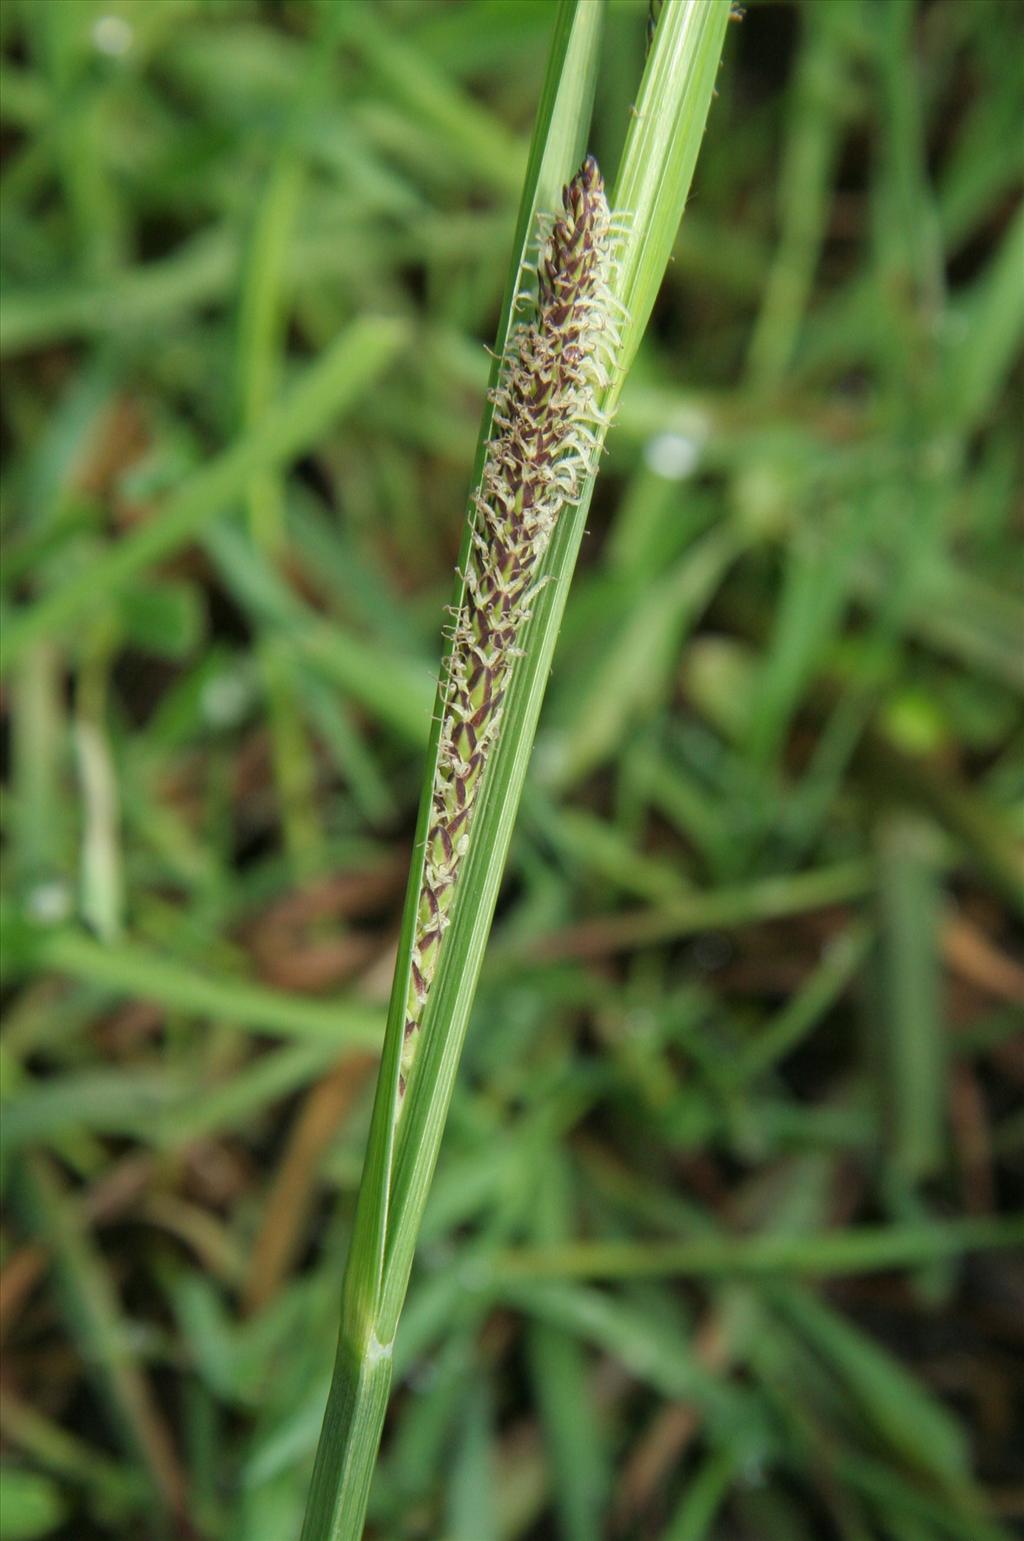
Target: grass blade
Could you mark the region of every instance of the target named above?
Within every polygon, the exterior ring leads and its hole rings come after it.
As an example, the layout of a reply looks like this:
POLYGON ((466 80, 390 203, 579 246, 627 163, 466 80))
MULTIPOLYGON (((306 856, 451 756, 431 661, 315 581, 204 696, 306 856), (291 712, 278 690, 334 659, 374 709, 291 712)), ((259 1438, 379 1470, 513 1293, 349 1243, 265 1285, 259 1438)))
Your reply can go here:
POLYGON ((66 632, 73 624, 110 600, 111 596, 152 565, 167 558, 193 538, 207 521, 215 519, 241 498, 252 476, 297 456, 315 442, 338 416, 357 405, 366 389, 394 359, 407 334, 404 324, 394 319, 367 316, 352 323, 329 351, 307 370, 281 403, 266 414, 258 427, 192 477, 152 520, 100 555, 88 567, 8 619, 3 629, 0 669, 6 674, 32 643, 66 632))

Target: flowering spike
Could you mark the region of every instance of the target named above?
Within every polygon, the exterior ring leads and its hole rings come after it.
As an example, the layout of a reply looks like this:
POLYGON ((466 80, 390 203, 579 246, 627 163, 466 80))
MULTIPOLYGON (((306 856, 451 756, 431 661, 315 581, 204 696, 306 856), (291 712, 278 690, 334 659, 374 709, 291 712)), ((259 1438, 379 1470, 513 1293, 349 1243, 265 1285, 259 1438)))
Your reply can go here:
MULTIPOLYGON (((416 1049, 418 1031, 443 942, 479 790, 496 740, 514 658, 522 654, 519 637, 541 583, 537 573, 562 508, 577 503, 593 466, 596 427, 605 426, 596 398, 608 377, 607 353, 618 348, 618 328, 607 287, 614 245, 609 212, 598 162, 590 155, 564 190, 560 216, 540 222, 542 242, 537 268, 536 319, 512 330, 493 397, 494 412, 480 489, 473 501, 474 528, 464 575, 464 598, 455 622, 447 666, 442 723, 413 948, 399 1094, 403 1094, 416 1049)), ((527 292, 521 285, 517 305, 527 292)))

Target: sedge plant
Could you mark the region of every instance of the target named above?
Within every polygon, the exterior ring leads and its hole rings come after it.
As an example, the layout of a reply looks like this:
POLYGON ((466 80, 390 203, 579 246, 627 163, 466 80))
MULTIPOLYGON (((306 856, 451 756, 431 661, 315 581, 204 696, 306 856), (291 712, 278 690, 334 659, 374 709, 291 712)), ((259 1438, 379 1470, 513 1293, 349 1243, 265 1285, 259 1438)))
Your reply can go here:
POLYGON ((394 1342, 561 618, 608 426, 646 325, 677 233, 713 93, 730 10, 729 0, 668 0, 659 8, 614 188, 608 197, 598 166, 585 154, 604 8, 590 0, 560 0, 524 186, 447 636, 374 1109, 344 1280, 336 1361, 303 1525, 302 1541, 356 1541, 361 1534, 390 1388, 394 1342))

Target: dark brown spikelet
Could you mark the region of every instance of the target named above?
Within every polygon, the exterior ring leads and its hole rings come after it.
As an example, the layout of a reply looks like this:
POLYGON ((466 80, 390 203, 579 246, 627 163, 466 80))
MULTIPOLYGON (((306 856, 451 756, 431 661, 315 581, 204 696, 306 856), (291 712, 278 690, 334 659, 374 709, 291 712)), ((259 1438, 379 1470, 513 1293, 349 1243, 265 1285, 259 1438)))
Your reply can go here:
POLYGON ((589 156, 563 193, 563 206, 538 261, 537 319, 512 332, 493 399, 492 431, 479 493, 475 496, 472 543, 447 671, 441 736, 413 951, 401 1083, 403 1089, 415 1051, 417 1033, 436 968, 471 827, 475 802, 499 729, 511 669, 538 584, 538 571, 561 509, 578 501, 596 452, 597 399, 619 340, 607 288, 612 242, 603 181, 596 161, 589 156))

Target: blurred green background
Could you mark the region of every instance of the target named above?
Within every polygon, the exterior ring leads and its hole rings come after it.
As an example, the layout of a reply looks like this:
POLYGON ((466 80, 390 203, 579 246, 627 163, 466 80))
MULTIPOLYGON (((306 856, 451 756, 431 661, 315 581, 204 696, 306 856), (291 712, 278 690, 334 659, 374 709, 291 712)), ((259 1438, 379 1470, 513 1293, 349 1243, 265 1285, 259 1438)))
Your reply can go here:
MULTIPOLYGON (((1024 1265, 1004 1244, 1023 1196, 1024 582, 1021 558, 1021 344, 1024 333, 1024 11, 1017 0, 809 0, 753 4, 730 34, 676 257, 611 439, 569 608, 405 1318, 369 1533, 378 1540, 996 1541, 1024 1518, 1024 1265)), ((4 938, 1 1537, 287 1541, 296 1534, 331 1364, 342 1261, 362 1155, 447 599, 525 156, 554 16, 548 0, 7 0, 2 9, 4 938)), ((643 64, 647 4, 610 0, 592 146, 611 175, 643 64)))

